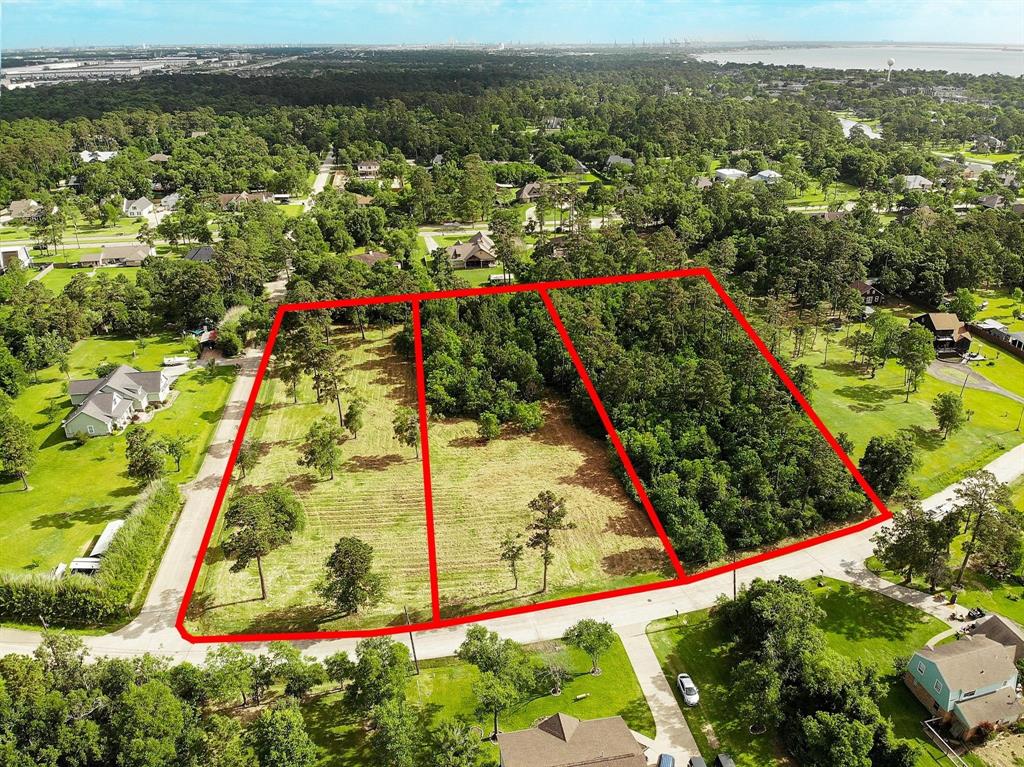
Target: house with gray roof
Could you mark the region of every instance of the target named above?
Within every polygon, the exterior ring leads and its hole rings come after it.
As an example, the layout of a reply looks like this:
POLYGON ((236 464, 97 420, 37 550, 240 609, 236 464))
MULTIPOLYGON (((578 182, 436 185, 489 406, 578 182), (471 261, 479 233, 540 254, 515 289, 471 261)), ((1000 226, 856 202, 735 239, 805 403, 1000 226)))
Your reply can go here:
POLYGON ((956 737, 969 741, 978 732, 981 725, 1005 726, 1016 722, 1024 712, 1024 708, 1016 694, 1018 672, 1015 662, 1017 648, 1015 643, 1004 644, 983 634, 961 638, 958 642, 921 649, 912 656, 904 676, 907 686, 934 718, 940 719, 956 737))
POLYGON ((144 196, 137 199, 131 200, 125 200, 122 207, 123 212, 126 216, 134 218, 146 216, 154 211, 154 203, 144 196))
POLYGON ((214 248, 210 245, 203 245, 190 249, 184 257, 187 260, 208 263, 214 258, 214 248))
POLYGON ((3 214, 6 219, 13 220, 26 220, 34 218, 41 213, 43 209, 41 204, 35 200, 31 199, 21 199, 12 201, 4 210, 3 214))
POLYGON ((68 386, 71 403, 76 407, 62 423, 66 436, 72 438, 79 434, 94 436, 110 434, 125 427, 136 413, 143 411, 152 405, 165 402, 170 394, 170 379, 161 371, 140 371, 128 365, 120 365, 100 379, 72 380, 68 386))
POLYGON ((902 177, 904 181, 906 190, 921 190, 926 191, 931 189, 934 185, 932 181, 925 177, 915 174, 907 174, 900 176, 895 176, 894 179, 902 177))
POLYGON ((646 767, 648 762, 644 754, 644 748, 637 740, 622 717, 616 716, 584 721, 559 712, 545 719, 536 726, 528 729, 498 734, 501 767, 646 767))
POLYGON ((630 169, 633 169, 635 165, 633 160, 616 154, 612 154, 607 159, 604 167, 606 171, 610 170, 615 167, 630 169))
POLYGON ((143 243, 127 244, 110 245, 103 247, 100 256, 100 265, 107 266, 140 266, 149 257, 155 255, 155 248, 143 243))
POLYGON ((715 180, 720 182, 735 181, 747 178, 748 174, 740 169, 730 168, 719 168, 715 170, 715 180))

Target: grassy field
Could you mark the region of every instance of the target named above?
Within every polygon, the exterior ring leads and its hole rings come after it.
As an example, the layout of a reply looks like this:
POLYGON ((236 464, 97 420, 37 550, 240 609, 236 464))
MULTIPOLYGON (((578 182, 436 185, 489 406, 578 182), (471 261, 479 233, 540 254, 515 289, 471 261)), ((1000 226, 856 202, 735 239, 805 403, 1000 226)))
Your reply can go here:
POLYGON ((543 429, 532 435, 508 433, 485 444, 479 440, 476 421, 457 419, 429 422, 432 480, 441 603, 443 615, 498 609, 674 577, 669 562, 644 510, 627 496, 613 472, 605 445, 575 428, 564 403, 548 401, 543 429), (537 552, 528 549, 520 567, 519 591, 513 591, 513 580, 499 558, 498 545, 506 534, 523 532, 533 515, 526 505, 544 489, 565 497, 570 519, 578 528, 556 534, 555 561, 549 569, 549 593, 541 594, 542 567, 537 552))
MULTIPOLYGON (((93 272, 89 270, 65 268, 53 268, 39 280, 46 288, 55 293, 60 293, 76 274, 84 274, 92 276, 93 272)), ((119 276, 126 276, 132 283, 136 280, 140 267, 104 267, 102 273, 111 278, 119 276)))
POLYGON ((1024 319, 1015 319, 1012 314, 1015 307, 1014 301, 1006 290, 979 290, 974 293, 983 301, 987 301, 988 305, 977 313, 975 321, 989 318, 994 319, 1007 326, 1008 330, 1012 332, 1024 330, 1024 319))
MULTIPOLYGON (((126 475, 124 434, 94 438, 81 447, 65 437, 59 422, 71 412, 64 375, 53 367, 40 372, 40 383, 29 386, 14 402, 14 412, 29 423, 40 446, 29 480, 32 490, 23 493, 19 479, 0 483, 0 517, 5 521, 0 530, 0 569, 44 570, 83 553, 109 520, 118 518, 132 504, 141 488, 126 475)), ((198 370, 179 379, 174 388, 180 392, 171 407, 156 414, 146 428, 159 435, 194 434, 180 472, 173 471, 174 464, 168 460, 171 480, 185 482, 195 476, 220 416, 235 374, 235 368, 224 365, 211 374, 198 370)), ((92 377, 101 362, 124 362, 144 371, 158 368, 164 355, 185 353, 179 338, 164 336, 147 339, 144 348, 129 340, 98 338, 83 340, 71 352, 71 377, 92 377)))
POLYGON ((842 335, 829 345, 827 366, 823 365, 823 339, 819 336, 814 348, 797 361, 811 365, 817 388, 812 397, 812 405, 833 434, 845 431, 854 442, 853 459, 858 461, 871 436, 907 432, 915 439, 920 462, 911 479, 925 498, 979 468, 1024 440, 1024 433, 1014 431, 1021 406, 1002 395, 968 388, 964 393, 965 407, 973 412, 970 422, 960 431, 943 440, 929 407, 940 392, 959 393, 959 388, 926 375, 908 402, 904 402, 902 369, 892 360, 871 379, 852 363, 852 353, 842 342, 842 335))
POLYGON ((971 351, 983 354, 984 360, 969 363, 970 368, 997 385, 1019 396, 1024 397, 1024 361, 999 347, 994 346, 976 337, 972 340, 971 351))
POLYGON ((261 601, 256 567, 232 574, 218 544, 221 530, 215 534, 192 604, 209 608, 192 621, 192 630, 199 634, 334 629, 389 625, 404 621, 403 608, 407 606, 414 620, 429 619, 431 612, 421 463, 413 457, 413 450, 396 442, 391 422, 398 406, 416 407, 414 367, 393 349, 395 328, 383 340, 377 332, 361 343, 358 331, 337 332, 335 338, 348 354, 349 397, 359 394, 366 400, 365 425, 356 438, 341 444, 342 466, 331 481, 297 465, 300 445, 310 424, 319 417, 337 418, 334 402, 317 404, 309 378, 299 388, 298 405, 280 379, 268 376, 261 385, 258 407, 245 437, 262 441, 264 450, 259 462, 245 480, 235 479, 235 486, 259 487, 272 482, 284 482, 297 492, 307 515, 306 527, 292 542, 264 558, 269 599, 261 601), (383 603, 356 616, 338 617, 312 593, 324 563, 339 538, 347 535, 359 537, 375 548, 375 566, 390 578, 383 603))
POLYGON ((793 207, 826 207, 830 202, 840 201, 844 202, 858 199, 861 191, 856 187, 846 183, 838 181, 831 185, 828 191, 828 199, 823 195, 818 180, 811 180, 807 188, 797 196, 786 200, 786 204, 793 207))
MULTIPOLYGON (((543 655, 558 655, 573 675, 560 696, 546 696, 528 700, 501 716, 499 721, 502 732, 528 728, 541 718, 560 712, 587 719, 619 715, 636 731, 653 738, 655 732, 654 722, 621 642, 617 642, 601 660, 602 675, 594 677, 589 674, 590 664, 586 657, 578 651, 555 642, 532 645, 527 648, 543 655), (587 698, 575 702, 574 697, 587 693, 587 698)), ((408 701, 422 707, 423 724, 427 725, 440 719, 464 716, 487 732, 492 725, 489 718, 479 720, 474 714, 475 702, 471 687, 480 674, 475 667, 452 658, 421 662, 421 674, 410 679, 407 688, 408 701)), ((318 763, 319 767, 348 767, 376 764, 377 760, 365 743, 364 729, 345 712, 339 693, 333 693, 303 705, 303 714, 311 737, 326 752, 318 763)), ((495 746, 485 743, 485 756, 488 765, 497 763, 498 752, 495 746)))
MULTIPOLYGON (((656 621, 648 626, 648 635, 667 675, 671 678, 684 671, 691 675, 701 691, 701 703, 696 707, 682 710, 705 758, 719 751, 729 752, 741 767, 760 767, 788 764, 777 740, 770 732, 759 736, 750 735, 747 723, 738 717, 736 702, 733 698, 731 670, 737 661, 730 652, 729 639, 706 610, 656 621), (712 734, 721 743, 719 748, 709 747, 709 738, 712 734)), ((908 656, 932 637, 945 629, 945 624, 916 609, 853 585, 828 579, 821 589, 812 582, 806 583, 827 615, 821 626, 829 646, 848 657, 859 658, 877 667, 885 674, 892 674, 893 658, 908 656)), ((889 693, 879 703, 883 713, 892 720, 898 737, 915 741, 923 750, 916 767, 938 767, 946 764, 938 750, 922 736, 920 724, 928 713, 913 697, 900 679, 890 676, 889 693)), ((979 760, 968 758, 972 767, 981 766, 979 760)))
MULTIPOLYGON (((143 219, 137 218, 121 217, 107 225, 103 225, 98 223, 92 224, 79 217, 77 221, 77 236, 94 238, 99 237, 109 237, 113 239, 121 239, 138 234, 143 219)), ((16 226, 6 225, 0 228, 0 242, 4 242, 33 239, 31 226, 16 226)), ((76 230, 70 221, 64 233, 64 243, 70 247, 76 240, 76 230)))

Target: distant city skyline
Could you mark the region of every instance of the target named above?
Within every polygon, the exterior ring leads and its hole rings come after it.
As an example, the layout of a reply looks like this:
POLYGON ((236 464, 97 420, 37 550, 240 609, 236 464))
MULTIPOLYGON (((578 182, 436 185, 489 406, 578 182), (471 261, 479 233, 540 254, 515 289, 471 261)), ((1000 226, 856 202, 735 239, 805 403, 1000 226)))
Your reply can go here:
POLYGON ((289 0, 0 0, 0 49, 83 46, 223 44, 278 44, 439 45, 453 42, 491 44, 640 44, 666 41, 715 42, 729 41, 950 43, 1024 45, 1024 3, 1014 0, 925 0, 900 4, 875 0, 781 0, 757 2, 737 0, 622 0, 615 2, 600 0, 465 0, 289 0))

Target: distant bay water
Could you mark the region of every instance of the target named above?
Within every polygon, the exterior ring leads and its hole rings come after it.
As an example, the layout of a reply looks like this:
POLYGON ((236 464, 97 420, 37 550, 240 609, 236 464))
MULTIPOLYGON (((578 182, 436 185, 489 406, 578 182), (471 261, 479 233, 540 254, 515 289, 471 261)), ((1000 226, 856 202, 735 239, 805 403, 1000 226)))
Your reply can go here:
POLYGON ((1013 76, 1024 76, 1024 48, 1009 46, 891 45, 879 44, 862 46, 830 45, 808 47, 731 49, 700 54, 696 58, 706 61, 741 63, 760 63, 778 65, 799 65, 820 68, 885 70, 888 58, 895 59, 894 70, 909 69, 940 70, 978 75, 998 73, 1013 76))

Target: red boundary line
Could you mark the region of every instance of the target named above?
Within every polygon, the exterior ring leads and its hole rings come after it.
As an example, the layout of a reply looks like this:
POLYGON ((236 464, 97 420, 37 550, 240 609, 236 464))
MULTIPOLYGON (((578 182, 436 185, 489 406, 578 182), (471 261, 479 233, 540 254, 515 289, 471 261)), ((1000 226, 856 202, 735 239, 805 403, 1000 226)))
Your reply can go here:
POLYGON ((624 467, 654 528, 666 551, 680 581, 685 577, 686 573, 651 503, 644 487, 623 445, 577 350, 547 290, 541 289, 539 293, 585 388, 624 467))
POLYGON ((425 370, 423 357, 420 300, 412 301, 412 321, 414 340, 418 409, 422 454, 421 458, 424 488, 424 500, 426 516, 426 529, 431 595, 432 615, 434 623, 440 620, 439 577, 437 563, 432 488, 432 478, 430 464, 428 425, 428 414, 426 398, 425 370))
MULTIPOLYGON (((176 627, 183 638, 192 643, 257 642, 279 640, 320 640, 377 636, 440 628, 658 590, 698 581, 855 533, 891 518, 892 514, 870 486, 733 301, 708 268, 692 268, 624 275, 396 295, 286 304, 278 307, 218 493, 176 620, 176 627), (428 527, 428 553, 433 563, 431 573, 434 620, 427 622, 360 630, 207 635, 193 635, 184 625, 187 612, 230 480, 240 447, 265 375, 284 313, 290 311, 343 308, 376 304, 412 303, 414 307, 414 332, 419 362, 417 374, 420 397, 421 436, 426 427, 423 382, 421 336, 417 331, 419 302, 430 300, 528 292, 538 292, 547 305, 550 301, 549 290, 629 283, 684 277, 702 277, 706 279, 800 406, 822 434, 878 511, 877 515, 853 525, 712 569, 674 579, 453 618, 438 618, 436 552, 431 552, 433 541, 432 497, 427 503, 428 527)), ((592 398, 634 484, 664 544, 667 537, 623 449, 602 405, 580 361, 577 368, 592 398)), ((555 325, 576 365, 579 359, 559 318, 555 325)), ((683 571, 674 551, 668 547, 678 572, 683 571)), ((429 465, 424 461, 425 479, 429 479, 429 465)), ((429 448, 423 435, 425 455, 429 448)))

